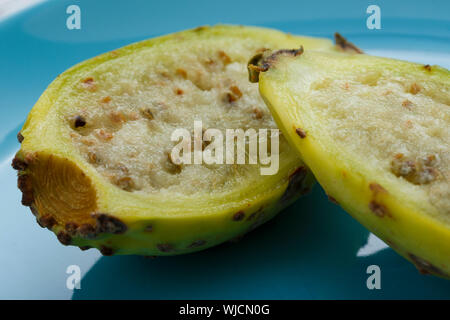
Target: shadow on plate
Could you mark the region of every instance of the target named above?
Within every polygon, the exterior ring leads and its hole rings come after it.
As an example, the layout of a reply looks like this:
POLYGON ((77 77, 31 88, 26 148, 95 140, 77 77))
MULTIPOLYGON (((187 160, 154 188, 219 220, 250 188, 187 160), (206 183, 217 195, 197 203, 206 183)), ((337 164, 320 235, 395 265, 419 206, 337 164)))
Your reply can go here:
POLYGON ((227 243, 205 251, 187 255, 149 259, 137 256, 124 256, 102 257, 87 273, 81 281, 81 289, 74 292, 72 299, 309 299, 412 298, 449 297, 450 281, 420 275, 415 268, 388 248, 363 257, 357 257, 357 251, 366 245, 369 233, 341 209, 327 201, 320 187, 316 186, 313 193, 299 200, 274 219, 249 234, 237 243, 227 243), (382 273, 382 290, 368 290, 366 284, 368 276, 365 269, 372 264, 380 265, 382 273))

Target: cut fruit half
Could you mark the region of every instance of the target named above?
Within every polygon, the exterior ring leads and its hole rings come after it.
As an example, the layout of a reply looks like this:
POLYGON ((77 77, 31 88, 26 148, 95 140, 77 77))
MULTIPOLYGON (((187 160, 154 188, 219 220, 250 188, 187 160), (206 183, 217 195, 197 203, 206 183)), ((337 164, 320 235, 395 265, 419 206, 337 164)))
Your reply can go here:
POLYGON ((283 50, 268 54, 260 61, 252 61, 255 65, 249 69, 258 71, 260 92, 284 135, 297 150, 318 181, 332 200, 337 202, 354 217, 398 252, 415 264, 420 271, 446 277, 450 274, 450 72, 444 68, 358 54, 320 52, 306 50, 283 50))
POLYGON ((241 235, 271 218, 283 208, 311 188, 314 179, 284 138, 280 136, 279 153, 279 169, 275 175, 261 175, 260 169, 266 165, 252 164, 205 164, 181 165, 172 159, 171 152, 176 143, 170 138, 175 129, 184 128, 192 132, 195 121, 202 121, 203 129, 277 129, 258 92, 257 85, 248 82, 246 66, 249 57, 259 50, 301 45, 318 50, 335 50, 330 40, 291 36, 274 30, 248 27, 217 26, 199 28, 133 44, 80 63, 62 74, 48 87, 32 110, 18 137, 22 145, 13 162, 13 167, 19 171, 18 185, 23 194, 22 204, 30 206, 40 225, 53 231, 64 245, 77 245, 82 249, 96 247, 105 255, 119 254, 162 255, 180 254, 204 249, 241 235))

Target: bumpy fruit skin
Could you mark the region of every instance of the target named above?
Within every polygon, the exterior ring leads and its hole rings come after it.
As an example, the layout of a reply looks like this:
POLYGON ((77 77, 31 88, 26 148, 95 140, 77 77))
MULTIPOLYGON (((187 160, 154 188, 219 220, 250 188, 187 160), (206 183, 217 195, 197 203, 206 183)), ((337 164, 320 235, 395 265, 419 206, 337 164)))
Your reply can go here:
POLYGON ((305 65, 311 74, 325 74, 329 77, 336 65, 340 65, 349 74, 363 68, 365 63, 381 70, 395 70, 427 78, 429 82, 449 83, 450 72, 444 68, 370 56, 326 53, 319 59, 323 53, 293 50, 285 51, 273 52, 266 61, 257 61, 257 66, 268 64, 259 74, 259 89, 277 124, 293 147, 297 150, 331 200, 340 205, 364 226, 382 239, 397 252, 415 265, 420 272, 446 278, 450 278, 450 227, 440 219, 446 212, 438 212, 421 194, 411 192, 416 186, 411 185, 410 189, 406 189, 407 182, 393 179, 388 179, 376 168, 367 167, 364 157, 349 153, 344 149, 340 149, 325 129, 325 118, 320 118, 314 111, 315 106, 307 103, 297 97, 309 94, 292 85, 304 81, 310 85, 317 78, 304 74, 295 73, 296 65, 305 65))
POLYGON ((30 208, 40 225, 54 232, 61 244, 78 246, 83 250, 95 247, 104 255, 122 254, 155 255, 171 255, 193 252, 207 248, 242 235, 268 220, 300 196, 309 191, 315 180, 310 172, 293 152, 276 174, 266 179, 264 183, 248 186, 244 189, 219 195, 213 193, 179 197, 130 193, 118 188, 102 177, 73 147, 66 128, 58 111, 53 108, 54 101, 64 94, 67 85, 82 77, 98 65, 121 57, 130 56, 142 49, 182 39, 192 41, 217 37, 229 37, 239 41, 256 38, 266 42, 272 48, 302 44, 308 47, 324 50, 334 50, 331 42, 325 39, 318 39, 297 37, 266 29, 228 26, 217 26, 200 28, 144 41, 101 55, 76 65, 57 77, 45 91, 31 111, 18 137, 21 147, 11 164, 18 172, 18 187, 23 192, 22 203, 30 208))

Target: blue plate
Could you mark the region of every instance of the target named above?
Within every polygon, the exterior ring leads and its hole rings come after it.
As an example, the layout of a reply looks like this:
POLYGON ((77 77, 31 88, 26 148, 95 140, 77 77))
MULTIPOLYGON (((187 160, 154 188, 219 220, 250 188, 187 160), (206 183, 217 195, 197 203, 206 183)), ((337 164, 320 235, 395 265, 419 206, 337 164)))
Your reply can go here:
POLYGON ((78 248, 61 246, 50 231, 39 228, 28 209, 20 205, 21 196, 16 187, 16 174, 10 166, 11 157, 19 147, 15 136, 31 108, 48 84, 60 73, 77 62, 135 41, 204 24, 228 23, 267 26, 294 33, 330 37, 335 31, 339 31, 370 53, 450 67, 450 1, 435 1, 432 5, 423 1, 376 1, 381 10, 381 30, 369 30, 366 26, 368 2, 362 1, 246 1, 134 1, 54 1, 44 2, 0 21, 0 200, 1 206, 0 227, 0 299, 88 299, 103 298, 178 299, 385 299, 450 298, 450 281, 419 274, 413 266, 395 253, 338 207, 328 202, 319 186, 308 196, 298 201, 275 219, 251 233, 238 243, 222 245, 203 252, 182 256, 148 259, 136 256, 101 257, 96 250, 81 252, 78 248), (74 2, 81 7, 81 30, 67 30, 66 25, 66 7, 74 2), (367 285, 367 267, 375 264, 381 269, 381 289, 368 290, 367 285), (79 265, 81 273, 81 288, 72 290, 66 286, 69 265, 79 265))

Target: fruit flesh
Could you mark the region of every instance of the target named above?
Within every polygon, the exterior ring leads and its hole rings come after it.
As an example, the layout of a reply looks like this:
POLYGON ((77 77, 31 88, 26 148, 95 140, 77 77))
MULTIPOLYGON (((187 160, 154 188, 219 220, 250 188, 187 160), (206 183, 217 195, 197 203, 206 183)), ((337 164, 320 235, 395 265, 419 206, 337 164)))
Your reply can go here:
MULTIPOLYGON (((64 98, 54 104, 54 108, 62 108, 68 123, 72 128, 71 137, 74 144, 87 161, 91 163, 102 176, 126 191, 142 193, 177 193, 190 194, 206 192, 212 189, 218 194, 251 182, 258 183, 260 167, 256 165, 243 166, 219 165, 174 165, 168 155, 176 143, 172 141, 170 133, 179 128, 187 128, 193 136, 193 122, 201 119, 203 128, 216 128, 223 132, 227 129, 272 128, 276 127, 255 86, 247 81, 246 62, 255 50, 260 49, 263 43, 232 43, 232 38, 212 39, 200 39, 191 42, 188 51, 175 42, 164 44, 164 52, 153 49, 144 50, 133 56, 133 64, 129 65, 128 59, 116 59, 90 70, 90 76, 81 80, 79 86, 74 85, 73 92, 78 98, 67 102, 64 98), (78 125, 80 118, 85 121, 78 125)), ((288 157, 289 147, 284 138, 280 140, 280 158, 288 157)))
POLYGON ((169 139, 174 128, 191 125, 197 115, 207 127, 219 128, 276 127, 258 94, 256 85, 247 83, 245 64, 249 56, 262 47, 278 48, 299 43, 322 50, 335 50, 329 40, 296 37, 266 29, 226 26, 200 28, 134 44, 83 62, 60 75, 43 94, 31 112, 21 132, 22 145, 12 165, 19 171, 19 187, 23 193, 23 203, 31 208, 41 226, 51 229, 62 243, 76 245, 82 248, 97 247, 104 255, 119 254, 164 255, 185 253, 204 249, 243 234, 271 218, 283 208, 311 187, 314 178, 284 140, 280 138, 280 166, 277 175, 261 176, 257 166, 198 165, 174 169, 166 153, 174 145, 169 139))
POLYGON ((300 154, 326 192, 364 225, 412 262, 423 272, 446 277, 450 274, 450 201, 449 193, 450 99, 450 79, 448 70, 443 68, 357 54, 331 53, 321 53, 305 50, 304 54, 294 57, 290 55, 279 55, 267 71, 260 74, 260 91, 277 122, 287 138, 300 154))

